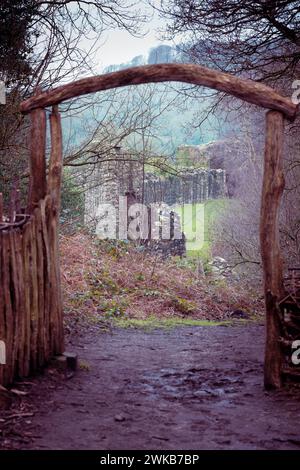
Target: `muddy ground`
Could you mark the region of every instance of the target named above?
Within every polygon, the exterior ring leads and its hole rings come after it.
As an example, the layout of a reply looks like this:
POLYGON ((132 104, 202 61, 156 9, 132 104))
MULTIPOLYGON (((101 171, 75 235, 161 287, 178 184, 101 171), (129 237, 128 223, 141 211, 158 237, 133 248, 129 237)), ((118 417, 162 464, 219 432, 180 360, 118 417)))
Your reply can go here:
POLYGON ((262 388, 264 328, 259 325, 231 327, 180 327, 170 330, 161 329, 148 332, 140 330, 115 330, 111 333, 87 332, 68 348, 79 353, 81 367, 74 377, 65 378, 50 370, 41 378, 31 379, 17 389, 29 391, 28 395, 17 397, 12 409, 2 413, 0 424, 2 448, 41 449, 149 449, 300 449, 300 389, 290 389, 280 392, 267 392, 262 388), (10 417, 15 413, 24 415, 14 418, 10 417))

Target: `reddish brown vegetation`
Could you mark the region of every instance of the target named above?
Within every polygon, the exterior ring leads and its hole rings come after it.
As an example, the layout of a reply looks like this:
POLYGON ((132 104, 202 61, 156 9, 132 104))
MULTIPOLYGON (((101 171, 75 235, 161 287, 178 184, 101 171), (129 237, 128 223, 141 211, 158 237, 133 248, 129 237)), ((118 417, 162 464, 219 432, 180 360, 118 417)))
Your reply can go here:
POLYGON ((131 246, 122 243, 116 246, 108 242, 99 242, 82 233, 71 236, 61 236, 61 247, 62 279, 65 303, 66 318, 98 318, 125 316, 144 319, 151 315, 162 317, 177 316, 213 320, 225 319, 230 318, 233 311, 237 309, 243 310, 250 315, 259 314, 263 309, 262 298, 258 298, 240 285, 234 284, 224 280, 217 280, 210 277, 203 278, 198 276, 194 268, 186 262, 174 258, 164 261, 139 251, 131 246))

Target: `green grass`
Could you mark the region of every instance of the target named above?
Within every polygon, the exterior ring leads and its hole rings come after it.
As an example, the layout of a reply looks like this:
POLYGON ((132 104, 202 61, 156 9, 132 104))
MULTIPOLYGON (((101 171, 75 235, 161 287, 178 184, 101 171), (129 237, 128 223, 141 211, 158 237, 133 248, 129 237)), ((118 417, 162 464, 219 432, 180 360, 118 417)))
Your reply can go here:
POLYGON ((224 326, 228 327, 235 326, 242 326, 248 324, 262 324, 262 317, 253 315, 248 319, 235 319, 219 321, 204 320, 189 318, 184 318, 176 316, 170 317, 156 317, 152 315, 145 319, 141 319, 122 317, 112 319, 113 326, 126 329, 129 328, 141 329, 149 331, 156 329, 170 329, 178 327, 211 327, 224 326))
POLYGON ((228 205, 228 201, 225 199, 218 199, 216 200, 210 200, 204 203, 189 204, 179 205, 174 208, 181 218, 183 225, 183 230, 186 236, 187 240, 186 242, 187 256, 191 258, 199 258, 206 264, 211 258, 211 233, 213 229, 213 226, 219 215, 227 209, 228 205), (192 240, 196 237, 196 240, 192 240))
POLYGON ((146 319, 122 318, 115 318, 113 321, 114 325, 121 328, 138 328, 142 329, 151 330, 159 328, 164 328, 168 329, 180 326, 215 326, 228 325, 232 324, 232 321, 217 321, 201 320, 184 318, 180 317, 160 318, 154 316, 150 316, 146 319))

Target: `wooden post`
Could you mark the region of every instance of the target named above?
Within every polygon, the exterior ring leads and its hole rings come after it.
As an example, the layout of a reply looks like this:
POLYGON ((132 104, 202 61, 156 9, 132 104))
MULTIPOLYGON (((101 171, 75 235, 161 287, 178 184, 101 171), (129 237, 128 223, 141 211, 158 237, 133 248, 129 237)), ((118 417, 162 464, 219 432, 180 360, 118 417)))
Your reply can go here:
MULTIPOLYGON (((0 302, 0 340, 5 342, 6 340, 6 330, 5 307, 5 303, 3 294, 2 294, 4 286, 3 271, 4 273, 3 264, 3 254, 2 256, 3 248, 3 235, 1 230, 0 233, 0 285, 1 289, 0 302)), ((0 385, 3 385, 5 382, 5 368, 4 364, 0 364, 0 385)), ((2 195, 0 192, 0 200, 1 202, 1 197, 2 195)))
POLYGON ((50 116, 51 147, 51 152, 50 156, 49 169, 47 191, 52 198, 55 203, 58 213, 60 209, 61 188, 62 176, 62 137, 61 120, 60 115, 58 110, 58 106, 53 106, 51 115, 50 116))
POLYGON ((13 185, 12 190, 10 194, 9 209, 9 217, 10 223, 14 223, 16 220, 16 211, 17 187, 16 182, 14 182, 13 185))
POLYGON ((261 252, 264 277, 264 282, 266 313, 266 334, 264 380, 266 389, 281 387, 282 383, 281 375, 282 355, 281 349, 279 341, 281 326, 280 309, 279 311, 278 302, 283 294, 283 284, 282 261, 279 239, 279 221, 278 223, 280 203, 284 187, 284 180, 282 164, 282 156, 284 125, 284 117, 282 113, 277 111, 269 111, 266 115, 266 131, 264 165, 264 172, 262 194, 260 224, 260 234, 261 252))
POLYGON ((61 194, 62 172, 62 136, 61 121, 57 106, 53 106, 50 118, 51 142, 51 150, 49 166, 48 183, 47 191, 51 201, 50 206, 49 214, 47 222, 48 227, 51 263, 50 270, 50 282, 51 286, 50 297, 50 329, 51 327, 50 339, 52 351, 57 354, 62 353, 64 348, 63 325, 62 300, 61 289, 59 256, 58 233, 61 194))
POLYGON ((3 221, 4 206, 3 199, 3 195, 4 194, 0 193, 0 225, 3 221))
POLYGON ((45 110, 41 108, 37 108, 30 113, 31 119, 31 144, 30 167, 30 184, 28 206, 29 211, 32 212, 38 205, 40 200, 44 198, 46 194, 46 165, 45 156, 46 134, 46 114, 45 110))

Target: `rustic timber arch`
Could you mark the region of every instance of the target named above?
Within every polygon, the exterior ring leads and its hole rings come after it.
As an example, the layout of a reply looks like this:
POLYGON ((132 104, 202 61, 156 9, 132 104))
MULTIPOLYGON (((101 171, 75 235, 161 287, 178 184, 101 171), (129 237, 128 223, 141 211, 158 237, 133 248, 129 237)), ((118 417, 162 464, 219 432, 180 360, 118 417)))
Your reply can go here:
POLYGON ((284 187, 284 179, 282 163, 282 156, 284 125, 284 119, 293 120, 297 114, 299 108, 287 97, 282 96, 273 89, 257 82, 240 78, 198 65, 188 64, 158 64, 131 68, 111 73, 79 80, 69 84, 60 86, 52 90, 36 94, 21 104, 21 112, 31 115, 31 150, 29 207, 31 211, 47 196, 52 198, 54 213, 56 210, 56 221, 53 221, 53 233, 57 233, 56 229, 59 209, 62 161, 62 139, 60 118, 57 105, 63 101, 87 94, 124 86, 169 81, 183 82, 211 88, 231 95, 269 110, 266 115, 266 133, 264 163, 264 171, 260 223, 260 233, 262 264, 264 273, 264 279, 266 314, 266 338, 264 379, 266 388, 279 388, 282 384, 282 370, 283 354, 280 343, 281 337, 281 315, 278 302, 284 296, 282 257, 280 252, 278 218, 280 202, 284 187), (44 109, 49 106, 53 107, 50 119, 52 148, 49 166, 48 182, 46 176, 45 147, 46 135, 46 113, 44 109))

